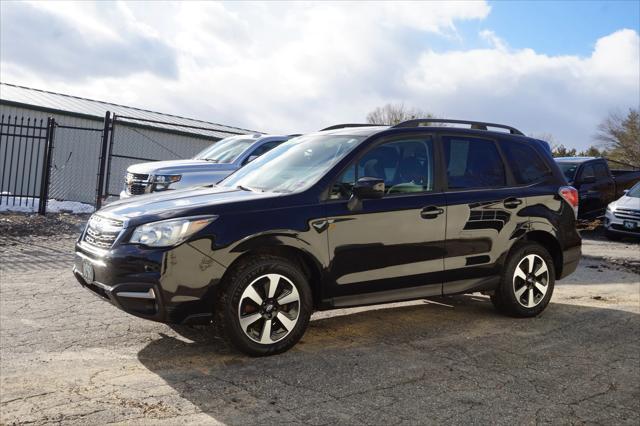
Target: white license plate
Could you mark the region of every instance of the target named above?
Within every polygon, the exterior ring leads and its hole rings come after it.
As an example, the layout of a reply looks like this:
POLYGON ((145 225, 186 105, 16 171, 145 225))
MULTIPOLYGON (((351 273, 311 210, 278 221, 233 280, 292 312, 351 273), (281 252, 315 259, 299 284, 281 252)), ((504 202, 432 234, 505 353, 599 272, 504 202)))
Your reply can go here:
POLYGON ((625 228, 631 230, 635 230, 637 226, 635 222, 629 221, 624 221, 623 223, 625 228))
POLYGON ((81 273, 86 282, 89 284, 93 283, 94 279, 95 279, 93 265, 87 260, 83 260, 82 265, 82 269, 81 273))

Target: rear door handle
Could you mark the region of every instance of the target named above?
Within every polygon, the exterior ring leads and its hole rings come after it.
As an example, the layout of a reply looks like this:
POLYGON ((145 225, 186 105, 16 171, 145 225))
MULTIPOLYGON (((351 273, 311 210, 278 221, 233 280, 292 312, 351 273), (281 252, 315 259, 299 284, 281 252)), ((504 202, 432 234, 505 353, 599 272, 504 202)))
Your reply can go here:
POLYGON ((509 198, 504 201, 504 206, 507 208, 512 209, 516 208, 524 202, 520 199, 514 198, 509 198))
POLYGON ((430 206, 423 208, 421 212, 421 217, 424 219, 433 219, 440 215, 444 213, 444 209, 436 206, 430 206))

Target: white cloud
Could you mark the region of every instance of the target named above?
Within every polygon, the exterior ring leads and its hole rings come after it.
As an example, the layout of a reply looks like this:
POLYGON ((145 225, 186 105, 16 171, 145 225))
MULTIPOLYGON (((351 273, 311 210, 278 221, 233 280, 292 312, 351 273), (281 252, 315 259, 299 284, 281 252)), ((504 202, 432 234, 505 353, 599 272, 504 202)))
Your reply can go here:
POLYGON ((284 3, 167 3, 151 5, 147 3, 120 3, 106 7, 94 3, 70 6, 31 4, 29 14, 49 14, 56 30, 81 35, 92 43, 62 43, 38 52, 39 33, 33 30, 33 40, 17 39, 5 24, 6 11, 16 6, 2 2, 2 37, 8 43, 31 47, 22 54, 1 52, 0 73, 3 81, 128 104, 260 130, 283 132, 309 131, 338 122, 362 121, 369 110, 387 102, 404 102, 446 117, 476 119, 509 123, 529 133, 552 133, 566 145, 587 146, 598 121, 612 108, 638 105, 638 33, 625 29, 595 41, 594 51, 589 57, 545 55, 530 49, 511 50, 506 39, 488 29, 478 35, 487 42, 487 48, 466 50, 455 24, 465 20, 482 21, 491 11, 486 2, 284 3), (456 50, 434 50, 431 45, 454 40, 456 50), (90 45, 107 46, 111 56, 92 50, 90 45), (86 63, 110 63, 113 67, 92 67, 86 63), (68 67, 58 66, 63 59, 68 67))
POLYGON ((493 48, 439 53, 429 50, 421 54, 417 67, 406 70, 404 98, 419 102, 423 99, 430 99, 430 105, 437 105, 436 114, 494 121, 504 121, 523 128, 527 133, 552 133, 565 145, 584 147, 592 143, 591 137, 599 121, 613 108, 639 107, 640 101, 640 39, 636 31, 624 29, 597 40, 592 56, 584 58, 576 56, 548 56, 529 49, 511 50, 491 32, 482 35, 492 43, 493 48))

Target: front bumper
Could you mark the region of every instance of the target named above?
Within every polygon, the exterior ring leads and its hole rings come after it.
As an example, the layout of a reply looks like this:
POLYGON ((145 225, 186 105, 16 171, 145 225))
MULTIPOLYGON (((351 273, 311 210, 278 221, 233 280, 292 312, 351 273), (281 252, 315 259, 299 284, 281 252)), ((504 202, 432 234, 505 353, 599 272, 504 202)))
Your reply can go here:
POLYGON ((620 218, 615 216, 614 212, 610 211, 606 211, 604 222, 604 226, 607 231, 608 232, 623 236, 628 236, 633 237, 640 238, 640 221, 629 218, 620 218), (633 224, 629 229, 628 224, 633 224))
POLYGON ((74 275, 80 284, 97 296, 130 314, 147 319, 166 323, 199 324, 210 322, 213 311, 213 304, 217 287, 226 269, 210 256, 211 240, 203 239, 193 242, 189 242, 170 249, 146 249, 134 245, 122 244, 108 251, 96 251, 83 242, 77 242, 73 270, 74 275))

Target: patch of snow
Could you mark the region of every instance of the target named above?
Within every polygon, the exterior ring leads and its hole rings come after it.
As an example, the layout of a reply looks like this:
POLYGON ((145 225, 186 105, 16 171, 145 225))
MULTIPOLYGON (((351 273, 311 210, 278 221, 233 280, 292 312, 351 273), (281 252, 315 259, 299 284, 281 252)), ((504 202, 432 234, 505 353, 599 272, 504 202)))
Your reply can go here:
MULTIPOLYGON (((13 196, 3 193, 0 196, 0 212, 13 212, 30 213, 37 212, 39 204, 39 197, 15 197, 15 203, 13 196)), ((91 205, 75 201, 62 201, 54 199, 48 199, 46 213, 58 213, 63 212, 79 214, 82 213, 92 213, 96 209, 91 205)))

